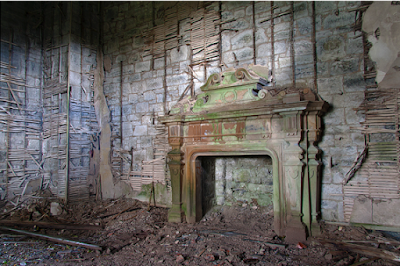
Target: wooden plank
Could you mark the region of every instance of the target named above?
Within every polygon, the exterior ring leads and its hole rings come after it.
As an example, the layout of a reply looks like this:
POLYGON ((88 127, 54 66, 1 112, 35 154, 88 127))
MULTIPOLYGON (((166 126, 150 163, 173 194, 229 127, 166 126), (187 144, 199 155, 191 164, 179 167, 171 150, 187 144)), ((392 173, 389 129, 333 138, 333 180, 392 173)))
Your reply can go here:
POLYGON ((53 242, 58 243, 75 246, 79 246, 94 250, 102 250, 102 247, 96 245, 84 243, 82 242, 74 241, 62 238, 57 237, 53 237, 41 234, 31 232, 23 230, 15 229, 2 226, 0 226, 0 230, 8 231, 12 232, 26 235, 46 240, 53 242))

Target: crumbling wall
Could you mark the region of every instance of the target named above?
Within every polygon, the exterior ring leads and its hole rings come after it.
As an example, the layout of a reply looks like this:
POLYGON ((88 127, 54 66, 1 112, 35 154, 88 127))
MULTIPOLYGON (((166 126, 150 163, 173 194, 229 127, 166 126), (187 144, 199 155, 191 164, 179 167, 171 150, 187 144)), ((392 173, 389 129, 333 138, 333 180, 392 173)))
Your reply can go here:
POLYGON ((0 91, 0 199, 5 199, 17 204, 26 196, 39 190, 43 183, 43 159, 41 145, 42 95, 41 91, 42 79, 42 41, 41 37, 42 33, 40 25, 42 17, 41 2, 27 2, 22 5, 16 2, 1 2, 1 68, 0 91))
POLYGON ((371 45, 368 55, 372 61, 368 64, 369 70, 369 78, 376 80, 378 86, 368 87, 365 93, 365 101, 360 107, 360 111, 365 112, 366 118, 360 131, 365 133, 367 157, 360 163, 355 165, 358 170, 353 178, 349 178, 344 187, 345 201, 345 220, 354 223, 358 223, 368 228, 374 229, 391 230, 400 226, 400 214, 399 210, 400 202, 399 145, 400 141, 399 134, 399 128, 400 114, 399 110, 400 88, 400 44, 400 6, 398 2, 391 2, 375 2, 366 9, 362 24, 362 28, 371 45))
POLYGON ((49 187, 54 194, 67 200, 77 200, 88 199, 90 194, 97 194, 99 183, 88 179, 90 161, 93 148, 98 147, 98 128, 93 103, 93 88, 94 70, 96 66, 96 55, 99 42, 99 7, 98 3, 58 2, 48 2, 43 5, 44 18, 43 25, 44 32, 43 45, 43 102, 44 106, 43 125, 43 153, 45 158, 44 165, 45 173, 44 178, 46 187, 49 187))
POLYGON ((145 161, 155 160, 154 141, 157 135, 155 118, 169 111, 185 91, 187 95, 199 93, 199 88, 210 74, 231 67, 241 67, 250 64, 268 65, 272 72, 273 85, 285 87, 309 87, 332 106, 324 119, 324 133, 319 145, 323 162, 322 197, 322 218, 332 221, 344 221, 342 183, 354 160, 364 148, 364 138, 361 132, 351 130, 359 126, 365 117, 354 110, 363 102, 365 86, 372 85, 364 80, 364 43, 359 24, 359 2, 216 2, 208 6, 204 3, 190 2, 167 3, 155 2, 118 2, 104 4, 104 49, 106 68, 104 90, 111 113, 113 136, 113 155, 114 171, 131 183, 135 190, 139 190, 144 179, 141 173, 145 161), (201 43, 197 36, 213 41, 201 43), (217 47, 206 51, 204 47, 217 47))
MULTIPOLYGON (((49 189, 58 197, 68 200, 88 199, 91 192, 90 173, 90 162, 93 152, 93 146, 99 148, 97 122, 93 105, 93 77, 96 66, 96 54, 99 42, 99 5, 95 3, 49 2, 43 3, 31 2, 22 4, 3 2, 2 7, 1 55, 0 138, 0 154, 1 198, 18 201, 42 189, 49 189)), ((94 188, 92 193, 96 194, 96 188, 94 188)))

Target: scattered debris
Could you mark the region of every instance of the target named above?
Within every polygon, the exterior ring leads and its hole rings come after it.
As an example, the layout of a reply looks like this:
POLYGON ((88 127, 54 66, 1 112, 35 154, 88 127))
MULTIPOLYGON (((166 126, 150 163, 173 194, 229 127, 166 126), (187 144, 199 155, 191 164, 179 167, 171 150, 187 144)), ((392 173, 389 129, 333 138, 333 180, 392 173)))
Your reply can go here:
MULTIPOLYGON (((131 265, 133 260, 135 265, 349 265, 395 265, 396 261, 388 258, 390 254, 400 254, 396 249, 400 246, 400 242, 377 232, 372 232, 360 227, 341 226, 341 230, 335 225, 322 223, 322 236, 317 238, 311 238, 301 243, 307 247, 299 249, 296 244, 287 244, 284 237, 277 236, 273 229, 273 215, 272 208, 264 207, 252 208, 253 203, 243 207, 242 201, 235 206, 214 207, 200 222, 193 224, 167 222, 167 209, 154 206, 147 211, 148 203, 124 198, 116 200, 103 200, 65 204, 59 203, 63 213, 56 217, 50 215, 51 201, 35 200, 21 204, 7 216, 7 220, 0 220, 1 225, 17 228, 24 227, 27 232, 53 238, 68 239, 83 244, 92 243, 100 249, 90 249, 86 247, 63 243, 45 241, 35 235, 29 235, 14 231, 9 231, 0 235, 1 252, 0 263, 23 265, 37 264, 44 265, 131 265), (367 254, 365 246, 369 247, 377 252, 367 254)), ((9 210, 13 209, 15 205, 8 204, 2 208, 9 210)))
POLYGON ((283 244, 278 244, 267 242, 260 241, 256 240, 248 239, 244 239, 242 240, 248 241, 260 243, 264 244, 264 245, 269 247, 273 249, 279 248, 277 249, 283 250, 285 249, 287 245, 283 244))
POLYGON ((27 235, 33 237, 39 238, 58 243, 69 245, 85 247, 85 248, 95 250, 102 250, 102 247, 96 245, 84 243, 76 241, 69 240, 61 238, 58 238, 40 234, 22 230, 10 228, 8 227, 0 226, 0 230, 13 232, 22 234, 27 235))
POLYGON ((177 254, 176 261, 178 263, 182 263, 185 259, 180 253, 178 256, 177 254))
POLYGON ((376 257, 384 259, 396 261, 396 262, 400 262, 400 253, 396 253, 388 250, 373 247, 350 243, 348 243, 341 241, 323 240, 320 242, 325 243, 332 243, 338 248, 349 251, 361 254, 368 256, 376 257))
POLYGON ((299 243, 295 246, 300 249, 304 249, 308 247, 307 246, 300 242, 297 242, 299 243))
POLYGON ((42 228, 61 229, 82 230, 98 230, 103 229, 103 227, 98 225, 76 224, 66 224, 54 223, 40 222, 22 221, 22 222, 10 220, 0 220, 0 225, 16 226, 42 228))
POLYGON ((56 216, 61 215, 62 213, 62 209, 59 203, 55 202, 51 202, 50 207, 50 211, 51 215, 56 216))

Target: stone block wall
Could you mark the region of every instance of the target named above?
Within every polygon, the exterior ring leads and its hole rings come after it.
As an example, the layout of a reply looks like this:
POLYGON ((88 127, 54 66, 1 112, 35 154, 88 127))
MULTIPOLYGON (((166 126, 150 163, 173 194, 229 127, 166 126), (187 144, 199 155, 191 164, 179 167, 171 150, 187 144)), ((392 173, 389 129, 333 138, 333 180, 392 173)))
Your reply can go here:
POLYGON ((215 163, 216 168, 215 170, 216 204, 219 205, 234 205, 239 202, 244 204, 255 203, 261 206, 268 206, 272 204, 273 187, 272 164, 272 160, 269 156, 255 157, 246 156, 244 157, 220 157, 216 158, 215 163))
MULTIPOLYGON (((271 28, 271 2, 245 2, 227 2, 215 3, 208 8, 220 13, 220 24, 216 25, 221 31, 219 59, 206 64, 189 66, 196 56, 192 54, 190 42, 181 42, 179 48, 167 49, 166 56, 153 56, 148 51, 152 44, 146 37, 146 32, 167 22, 165 18, 171 7, 161 2, 110 2, 103 5, 104 19, 103 36, 105 60, 111 63, 106 71, 104 89, 112 118, 114 142, 113 148, 122 152, 133 150, 132 163, 132 171, 141 171, 143 160, 154 159, 153 144, 156 133, 154 126, 157 122, 154 118, 168 112, 191 81, 192 69, 195 94, 200 93, 199 88, 210 74, 231 67, 242 67, 252 63, 269 66, 273 72, 273 79, 276 85, 285 86, 308 87, 317 92, 320 97, 331 105, 329 111, 324 118, 324 133, 319 145, 322 151, 323 168, 322 193, 322 218, 332 221, 343 221, 343 199, 342 182, 353 161, 364 147, 363 134, 350 128, 359 127, 364 118, 354 110, 364 99, 364 90, 367 85, 363 76, 363 39, 359 30, 354 30, 355 16, 355 8, 360 6, 361 2, 315 2, 315 8, 311 2, 294 2, 292 7, 291 2, 273 2, 275 19, 271 28), (122 96, 119 92, 122 83, 122 96), (122 133, 122 146, 119 138, 122 133), (122 111, 122 130, 120 121, 122 111), (313 30, 313 23, 315 27, 315 36, 313 30), (291 13, 293 7, 293 20, 291 13)), ((188 5, 187 18, 191 21, 201 4, 183 2, 178 5, 188 5)), ((190 31, 181 31, 179 40, 190 40, 190 31)), ((124 162, 123 173, 128 172, 129 164, 124 162)), ((183 18, 177 27, 184 28, 183 18)), ((121 162, 121 158, 115 157, 117 162, 121 162)))
POLYGON ((331 105, 330 109, 324 117, 324 123, 325 127, 323 136, 319 146, 322 150, 323 154, 322 207, 322 214, 324 219, 332 221, 343 221, 343 181, 353 162, 364 149, 364 136, 360 131, 352 129, 360 126, 360 122, 365 121, 365 116, 355 110, 363 101, 367 84, 364 78, 363 71, 364 67, 363 62, 363 38, 360 31, 354 31, 352 26, 355 22, 354 11, 347 12, 358 6, 359 2, 320 2, 316 3, 316 13, 322 23, 316 36, 318 76, 317 83, 319 95, 331 105))

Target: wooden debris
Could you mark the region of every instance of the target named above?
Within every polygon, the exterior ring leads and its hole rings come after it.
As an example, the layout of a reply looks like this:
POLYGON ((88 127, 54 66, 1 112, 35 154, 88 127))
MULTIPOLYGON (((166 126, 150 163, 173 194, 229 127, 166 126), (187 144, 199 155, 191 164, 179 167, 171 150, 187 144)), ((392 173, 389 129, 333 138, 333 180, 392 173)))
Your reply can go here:
POLYGON ((365 264, 376 260, 380 258, 379 257, 375 257, 370 259, 369 259, 361 261, 362 262, 357 262, 353 264, 349 265, 352 266, 357 266, 365 264))
POLYGON ((194 256, 197 258, 201 257, 201 256, 206 250, 207 249, 203 249, 199 252, 200 253, 194 256))
POLYGON ((400 254, 386 250, 369 246, 367 246, 355 244, 343 242, 327 240, 321 240, 320 243, 325 243, 334 244, 334 246, 340 249, 357 253, 362 254, 367 256, 376 257, 393 261, 400 262, 400 254))
POLYGON ((150 207, 152 195, 153 197, 154 206, 156 206, 155 193, 154 182, 152 182, 151 185, 151 189, 149 197, 149 201, 147 211, 150 211, 150 207))
POLYGON ((77 230, 98 230, 103 229, 103 227, 98 225, 72 224, 51 223, 45 222, 40 222, 22 221, 2 220, 0 220, 0 225, 6 225, 11 226, 13 225, 25 227, 31 227, 36 226, 40 228, 60 229, 77 230))
POLYGON ((41 234, 31 232, 23 230, 15 229, 2 226, 0 226, 0 230, 8 231, 26 235, 33 237, 42 239, 53 242, 58 243, 75 246, 85 247, 85 248, 93 250, 97 250, 101 251, 103 248, 99 246, 71 240, 61 238, 57 237, 53 237, 41 234))
POLYGON ((123 213, 136 210, 141 209, 143 208, 139 207, 131 206, 117 213, 108 214, 104 215, 98 216, 98 218, 104 218, 112 216, 115 216, 111 218, 114 219, 116 218, 123 213))
POLYGON ((274 249, 277 248, 281 250, 285 250, 287 245, 283 244, 278 244, 262 241, 250 239, 243 239, 244 241, 248 241, 252 242, 261 243, 269 247, 274 249))

